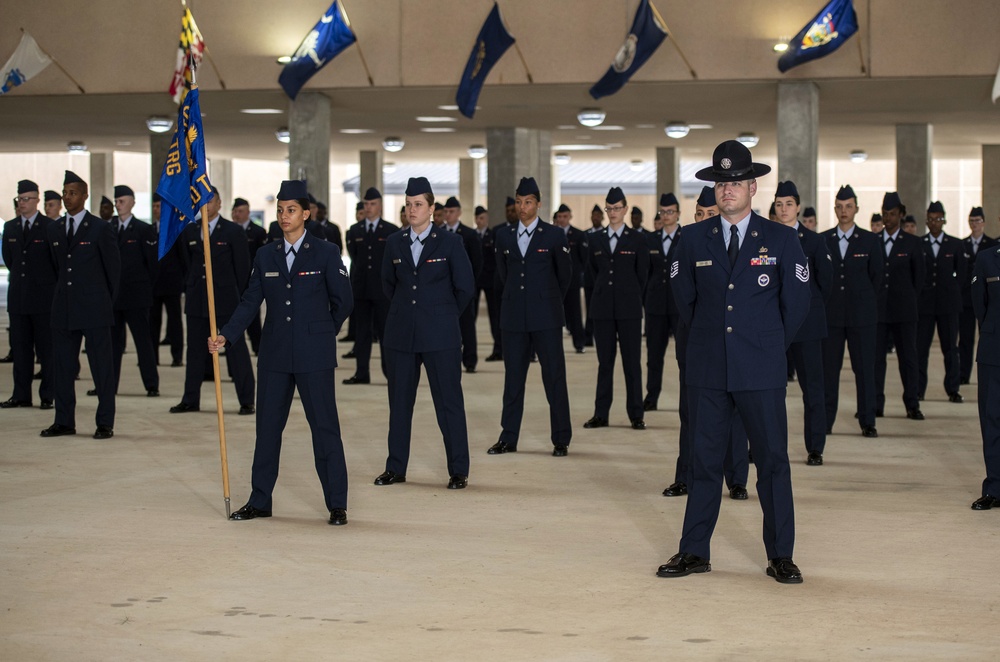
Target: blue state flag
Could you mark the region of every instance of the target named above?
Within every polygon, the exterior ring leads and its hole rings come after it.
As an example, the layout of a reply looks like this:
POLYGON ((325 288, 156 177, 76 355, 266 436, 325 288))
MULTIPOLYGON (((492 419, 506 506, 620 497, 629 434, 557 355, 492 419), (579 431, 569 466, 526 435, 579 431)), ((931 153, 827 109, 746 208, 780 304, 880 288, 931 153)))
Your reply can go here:
POLYGON ((486 78, 492 68, 515 41, 503 22, 498 4, 495 2, 477 37, 464 71, 456 95, 456 103, 461 113, 468 118, 473 118, 478 98, 486 78))
POLYGON ((648 0, 641 0, 630 31, 607 72, 589 91, 591 96, 596 99, 616 93, 629 81, 632 75, 644 65, 668 35, 666 28, 661 22, 648 0))
POLYGON ((301 89, 310 78, 334 58, 357 40, 351 28, 345 12, 336 0, 303 40, 289 63, 285 65, 279 77, 278 82, 293 101, 301 89))
POLYGON ((852 0, 832 0, 790 41, 788 50, 782 55, 778 62, 778 68, 783 73, 796 66, 825 56, 833 52, 858 31, 858 21, 852 0))
POLYGON ((169 251, 186 224, 193 221, 199 209, 214 197, 207 173, 206 165, 205 146, 199 100, 199 90, 195 86, 185 97, 178 111, 177 128, 166 159, 156 191, 161 197, 161 207, 159 241, 159 260, 169 251))

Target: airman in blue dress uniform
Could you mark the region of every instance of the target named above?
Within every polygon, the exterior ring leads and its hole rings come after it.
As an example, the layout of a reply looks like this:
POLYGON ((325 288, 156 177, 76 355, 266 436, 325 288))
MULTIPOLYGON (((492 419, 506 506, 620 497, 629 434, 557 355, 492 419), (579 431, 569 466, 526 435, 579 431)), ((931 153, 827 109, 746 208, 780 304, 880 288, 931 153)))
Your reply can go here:
POLYGON ((587 233, 572 226, 572 211, 567 205, 561 204, 553 216, 554 225, 563 230, 565 234, 573 269, 570 285, 565 295, 563 304, 566 321, 566 326, 571 336, 576 353, 584 353, 586 344, 581 297, 581 290, 583 286, 583 278, 589 253, 587 233))
POLYGON ((679 202, 673 192, 662 194, 659 201, 659 210, 654 219, 654 231, 647 233, 650 255, 650 274, 646 289, 644 302, 647 360, 646 395, 642 404, 645 411, 656 411, 662 387, 663 367, 670 336, 676 336, 679 323, 679 315, 670 284, 670 269, 680 237, 679 216, 679 202))
POLYGON ((973 510, 988 510, 994 507, 1000 508, 1000 249, 995 245, 979 251, 970 288, 976 317, 980 325, 980 332, 977 355, 978 375, 978 404, 983 442, 984 457, 987 476, 982 485, 982 497, 972 504, 973 510))
POLYGON ((964 385, 970 383, 972 371, 978 323, 973 309, 971 295, 971 282, 977 257, 980 251, 997 244, 996 240, 985 235, 985 217, 983 208, 978 206, 971 209, 968 220, 970 234, 962 240, 966 262, 966 278, 962 285, 962 297, 963 305, 959 323, 960 381, 964 385))
POLYGON ((732 415, 738 410, 744 422, 758 476, 757 490, 763 513, 763 539, 768 561, 767 574, 782 583, 800 583, 803 577, 792 559, 794 543, 794 512, 787 450, 786 375, 785 353, 809 310, 811 272, 795 231, 754 214, 750 205, 757 190, 756 178, 771 171, 768 166, 752 162, 749 150, 737 141, 725 141, 713 153, 713 165, 696 173, 697 178, 715 182, 716 197, 722 214, 686 232, 671 273, 680 314, 690 325, 686 370, 692 431, 692 462, 683 530, 678 553, 657 570, 660 577, 678 577, 710 571, 710 542, 719 514, 724 457, 730 442, 732 415))

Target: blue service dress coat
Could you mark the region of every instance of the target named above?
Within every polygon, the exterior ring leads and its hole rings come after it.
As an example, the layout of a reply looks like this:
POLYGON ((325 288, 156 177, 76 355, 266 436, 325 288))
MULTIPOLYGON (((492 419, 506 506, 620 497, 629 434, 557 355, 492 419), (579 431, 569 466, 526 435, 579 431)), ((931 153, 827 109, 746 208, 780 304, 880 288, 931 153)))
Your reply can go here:
POLYGON ((978 375, 978 404, 987 477, 982 484, 982 494, 1000 498, 1000 248, 994 245, 979 250, 970 287, 974 311, 980 326, 980 332, 977 355, 978 375))
POLYGON ((961 383, 966 384, 970 382, 974 360, 977 324, 972 306, 971 291, 971 282, 978 253, 992 246, 997 245, 997 241, 983 234, 977 247, 969 236, 962 240, 966 265, 966 278, 962 285, 962 296, 963 306, 959 321, 959 338, 958 342, 960 357, 960 377, 961 383))

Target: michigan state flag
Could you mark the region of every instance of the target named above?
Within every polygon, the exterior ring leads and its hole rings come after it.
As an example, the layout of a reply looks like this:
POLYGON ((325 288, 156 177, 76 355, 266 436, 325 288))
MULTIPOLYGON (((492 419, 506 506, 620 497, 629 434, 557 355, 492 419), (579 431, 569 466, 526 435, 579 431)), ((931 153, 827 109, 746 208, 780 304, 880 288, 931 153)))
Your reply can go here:
POLYGON ((631 76, 643 66, 667 36, 666 27, 661 24, 648 0, 641 0, 631 28, 623 44, 617 53, 611 66, 605 74, 589 91, 592 97, 596 99, 616 93, 630 80, 631 76))
POLYGON ((499 7, 495 1, 493 8, 479 32, 461 79, 456 95, 456 103, 461 113, 468 118, 473 118, 478 98, 486 78, 492 68, 515 41, 507 29, 501 16, 499 7))
POLYGON ((156 191, 162 197, 158 255, 160 260, 169 251, 186 224, 193 221, 198 210, 214 197, 207 174, 205 148, 198 90, 195 86, 186 94, 178 113, 177 126, 156 191))
POLYGON ((294 100, 301 89, 310 78, 344 50, 356 41, 356 37, 351 28, 346 16, 337 0, 332 5, 303 40, 290 61, 283 69, 278 81, 289 97, 294 100))
POLYGON ((858 21, 852 0, 833 0, 826 5, 815 18, 805 25, 802 29, 791 41, 788 49, 778 61, 778 68, 783 73, 796 66, 825 56, 833 52, 858 31, 858 21))

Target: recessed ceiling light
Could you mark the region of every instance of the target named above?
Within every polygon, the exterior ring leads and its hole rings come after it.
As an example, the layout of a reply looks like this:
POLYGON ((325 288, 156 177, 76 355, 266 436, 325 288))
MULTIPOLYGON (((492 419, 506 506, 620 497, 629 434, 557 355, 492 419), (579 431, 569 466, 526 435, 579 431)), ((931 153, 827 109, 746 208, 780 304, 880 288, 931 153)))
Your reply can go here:
POLYGON ((853 150, 850 154, 850 162, 859 164, 866 162, 868 158, 868 154, 862 150, 853 150))
POLYGON ((383 166, 383 172, 386 174, 392 174, 396 172, 397 168, 396 164, 393 162, 385 162, 383 166))
POLYGON ((440 105, 436 107, 440 110, 447 111, 457 111, 459 106, 455 105, 440 105))
POLYGON ((638 172, 644 169, 644 162, 637 159, 630 161, 630 170, 634 172, 638 172))
POLYGON ((577 125, 558 125, 556 128, 559 130, 573 130, 578 128, 577 125))
POLYGON ((572 160, 569 154, 562 152, 558 152, 554 154, 553 159, 554 164, 561 166, 566 165, 572 160))
POLYGON ((606 113, 602 110, 597 108, 584 108, 579 111, 577 117, 579 123, 584 126, 591 127, 597 126, 603 123, 606 117, 606 113))
POLYGON ((473 145, 468 148, 468 154, 471 158, 476 159, 482 159, 487 155, 488 151, 486 147, 481 145, 473 145))
POLYGON ((779 42, 774 44, 773 48, 774 52, 782 53, 788 50, 789 46, 787 42, 779 42))
POLYGON ((277 57, 276 62, 283 65, 288 63, 292 60, 291 56, 285 55, 284 56, 277 57))
POLYGON ((457 122, 456 118, 444 116, 418 116, 414 119, 419 122, 430 123, 440 123, 457 122))
POLYGON ((118 146, 129 146, 132 144, 131 141, 119 141, 115 143, 118 146))
POLYGON ((688 128, 691 130, 711 130, 714 126, 710 124, 688 124, 688 128))
POLYGON ((275 131, 275 136, 278 141, 282 143, 286 144, 290 143, 290 130, 286 127, 282 127, 275 131))
POLYGON ((679 121, 670 121, 664 129, 667 136, 671 138, 678 139, 682 138, 688 135, 690 128, 686 123, 679 121))
POLYGON ((652 129, 656 128, 656 124, 638 124, 634 126, 637 129, 652 129))
POLYGON ((759 137, 757 134, 750 132, 743 132, 735 139, 749 149, 751 149, 759 143, 759 137))
POLYGON ((80 141, 70 141, 67 145, 67 149, 69 153, 74 154, 83 154, 88 152, 86 144, 80 141))
POLYGON ((346 129, 340 129, 339 132, 343 134, 370 134, 375 132, 371 129, 362 129, 348 128, 346 129))
POLYGON ((167 117, 159 116, 153 116, 146 119, 146 124, 149 131, 159 134, 168 132, 173 124, 173 120, 167 117))
POLYGON ((610 145, 596 144, 561 144, 552 146, 552 150, 567 151, 602 151, 611 149, 610 145))
POLYGON ((285 112, 283 110, 271 108, 246 108, 239 111, 240 113, 252 115, 267 115, 282 114, 285 112))
POLYGON ((599 126, 592 127, 592 130, 599 131, 624 131, 625 127, 618 125, 601 125, 599 126))
POLYGON ((421 132, 428 133, 451 133, 457 131, 453 128, 447 127, 425 127, 420 129, 421 132))
POLYGON ((398 152, 402 150, 405 144, 402 138, 390 136, 383 140, 382 145, 385 150, 391 152, 398 152))

